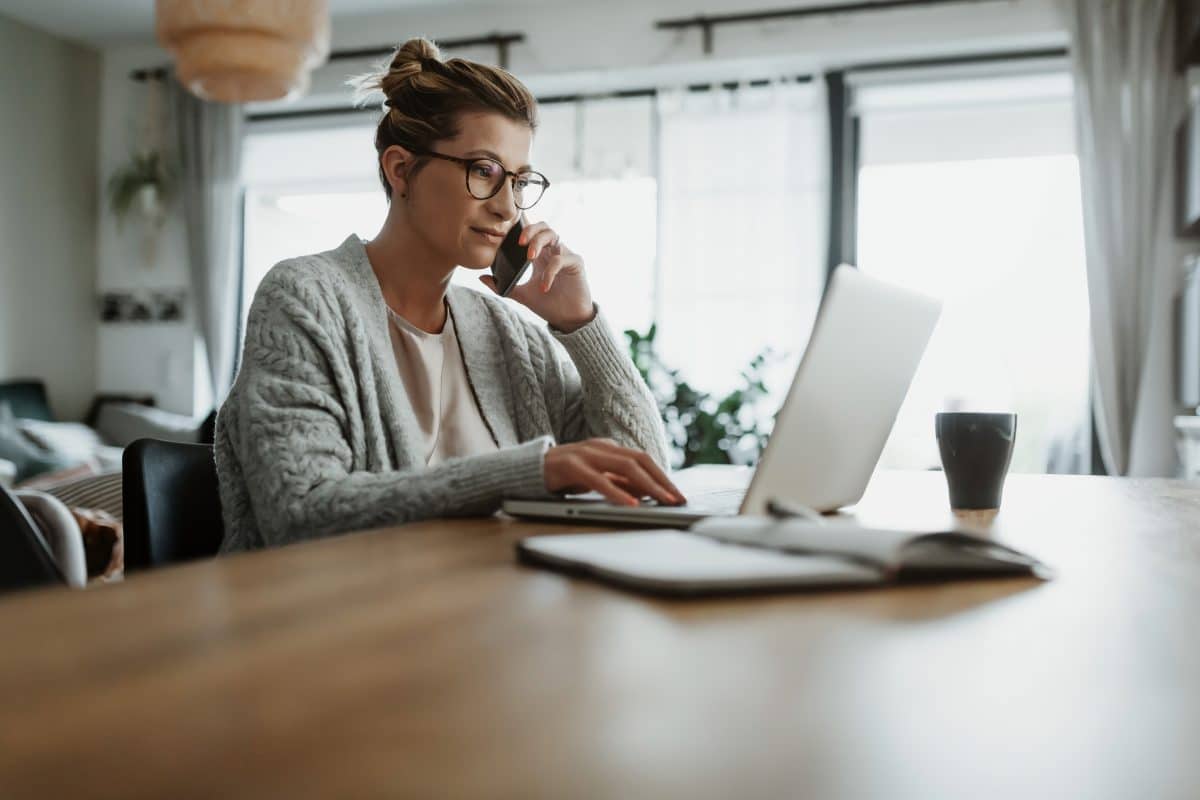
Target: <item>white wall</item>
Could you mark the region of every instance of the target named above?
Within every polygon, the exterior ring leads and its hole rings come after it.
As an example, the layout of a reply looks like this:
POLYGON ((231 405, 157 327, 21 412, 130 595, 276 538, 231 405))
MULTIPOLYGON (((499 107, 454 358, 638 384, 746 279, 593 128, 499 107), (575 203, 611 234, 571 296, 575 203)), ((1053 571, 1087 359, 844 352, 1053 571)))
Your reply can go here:
MULTIPOLYGON (((190 307, 183 322, 136 322, 96 323, 98 384, 101 391, 148 393, 154 395, 159 406, 178 413, 193 414, 195 386, 195 316, 190 307)), ((148 291, 189 286, 184 225, 177 200, 157 236, 152 256, 147 258, 146 243, 149 226, 133 217, 120 227, 105 203, 100 207, 97 225, 98 251, 97 281, 100 291, 148 291)), ((129 79, 131 69, 166 63, 166 56, 155 44, 106 50, 103 54, 99 80, 102 103, 98 141, 99 185, 101 189, 113 172, 126 162, 142 140, 149 91, 147 84, 129 79)))
MULTIPOLYGON (((702 55, 699 31, 680 33, 655 30, 656 19, 763 8, 762 0, 729 0, 700 9, 695 0, 616 1, 612 2, 519 3, 402 11, 334 19, 334 49, 390 45, 414 35, 448 38, 479 36, 495 31, 524 31, 527 41, 512 48, 510 68, 539 94, 609 89, 620 86, 668 85, 699 80, 729 80, 876 60, 1007 48, 1059 46, 1066 42, 1053 0, 1015 0, 1003 3, 968 4, 718 28, 712 57, 702 55)), ((194 399, 194 326, 188 323, 147 327, 100 325, 99 368, 102 388, 155 392, 161 405, 183 412, 205 412, 194 399)), ((143 87, 128 80, 129 69, 166 63, 166 55, 151 43, 107 48, 102 55, 100 166, 106 176, 127 152, 132 139, 129 125, 143 87)), ((177 218, 168 223, 160 248, 159 263, 149 270, 137 265, 137 236, 118 232, 106 213, 100 215, 99 282, 103 288, 129 288, 139 285, 175 286, 185 283, 182 229, 177 218)), ((327 105, 331 97, 348 97, 343 81, 366 66, 342 61, 323 67, 314 77, 313 94, 295 105, 327 105)), ((478 48, 451 54, 490 61, 496 56, 493 48, 478 48)))
POLYGON ((95 286, 96 156, 92 138, 98 116, 97 89, 98 54, 91 49, 55 38, 0 16, 0 105, 5 119, 0 124, 0 380, 31 376, 45 380, 53 409, 62 419, 82 416, 95 390, 95 286))

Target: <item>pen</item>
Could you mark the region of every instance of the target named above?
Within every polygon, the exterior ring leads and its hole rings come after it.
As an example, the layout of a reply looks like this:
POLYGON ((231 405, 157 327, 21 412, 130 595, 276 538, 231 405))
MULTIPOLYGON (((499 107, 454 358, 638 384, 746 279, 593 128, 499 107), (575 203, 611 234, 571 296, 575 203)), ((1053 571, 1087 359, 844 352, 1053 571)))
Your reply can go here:
POLYGON ((768 499, 766 509, 769 515, 778 519, 783 519, 800 517, 818 524, 824 524, 825 520, 821 514, 816 510, 804 505, 775 499, 768 499))

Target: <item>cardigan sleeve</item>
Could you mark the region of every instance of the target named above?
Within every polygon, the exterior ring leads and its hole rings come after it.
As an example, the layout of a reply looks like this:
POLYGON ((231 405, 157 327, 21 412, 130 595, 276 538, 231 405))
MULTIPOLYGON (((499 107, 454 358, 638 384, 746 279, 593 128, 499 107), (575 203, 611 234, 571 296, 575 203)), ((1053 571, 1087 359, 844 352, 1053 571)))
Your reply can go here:
MULTIPOLYGON (((261 287, 248 327, 238 391, 226 401, 236 407, 222 410, 217 457, 220 479, 241 481, 258 530, 267 546, 428 518, 486 514, 496 510, 505 496, 536 496, 544 494, 543 458, 550 441, 545 437, 483 455, 450 460, 436 466, 410 471, 369 471, 354 463, 351 437, 362 436, 361 421, 346 410, 342 388, 354 380, 347 359, 330 337, 330 316, 338 312, 320 292, 293 285, 261 287)), ((226 550, 258 544, 233 541, 226 550)))
POLYGON ((646 452, 665 470, 671 469, 664 425, 657 404, 629 355, 618 343, 599 307, 590 322, 569 333, 560 332, 546 326, 537 326, 538 340, 546 353, 548 366, 544 390, 556 438, 563 442, 577 441, 591 437, 611 438, 619 444, 646 452))

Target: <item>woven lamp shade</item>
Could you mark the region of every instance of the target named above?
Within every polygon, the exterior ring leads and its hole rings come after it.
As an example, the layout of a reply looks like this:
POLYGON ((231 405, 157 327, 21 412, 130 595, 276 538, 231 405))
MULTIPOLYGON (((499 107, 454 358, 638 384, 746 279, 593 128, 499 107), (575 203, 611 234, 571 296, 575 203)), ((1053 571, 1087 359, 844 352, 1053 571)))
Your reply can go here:
POLYGON ((159 42, 175 56, 177 79, 193 93, 207 100, 236 103, 294 97, 307 90, 310 70, 327 59, 330 43, 328 0, 156 0, 156 32, 159 42))

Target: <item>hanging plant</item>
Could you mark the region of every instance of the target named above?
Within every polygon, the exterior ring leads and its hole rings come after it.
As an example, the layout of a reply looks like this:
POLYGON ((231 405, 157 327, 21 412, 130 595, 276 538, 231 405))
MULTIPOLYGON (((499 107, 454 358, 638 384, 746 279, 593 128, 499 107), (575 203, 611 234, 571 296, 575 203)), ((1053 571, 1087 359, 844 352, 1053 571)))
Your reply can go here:
POLYGON ((130 212, 135 209, 147 218, 156 222, 161 220, 164 207, 169 196, 171 179, 170 173, 160 152, 152 150, 134 154, 129 162, 115 171, 108 183, 110 207, 119 222, 123 222, 130 212))

